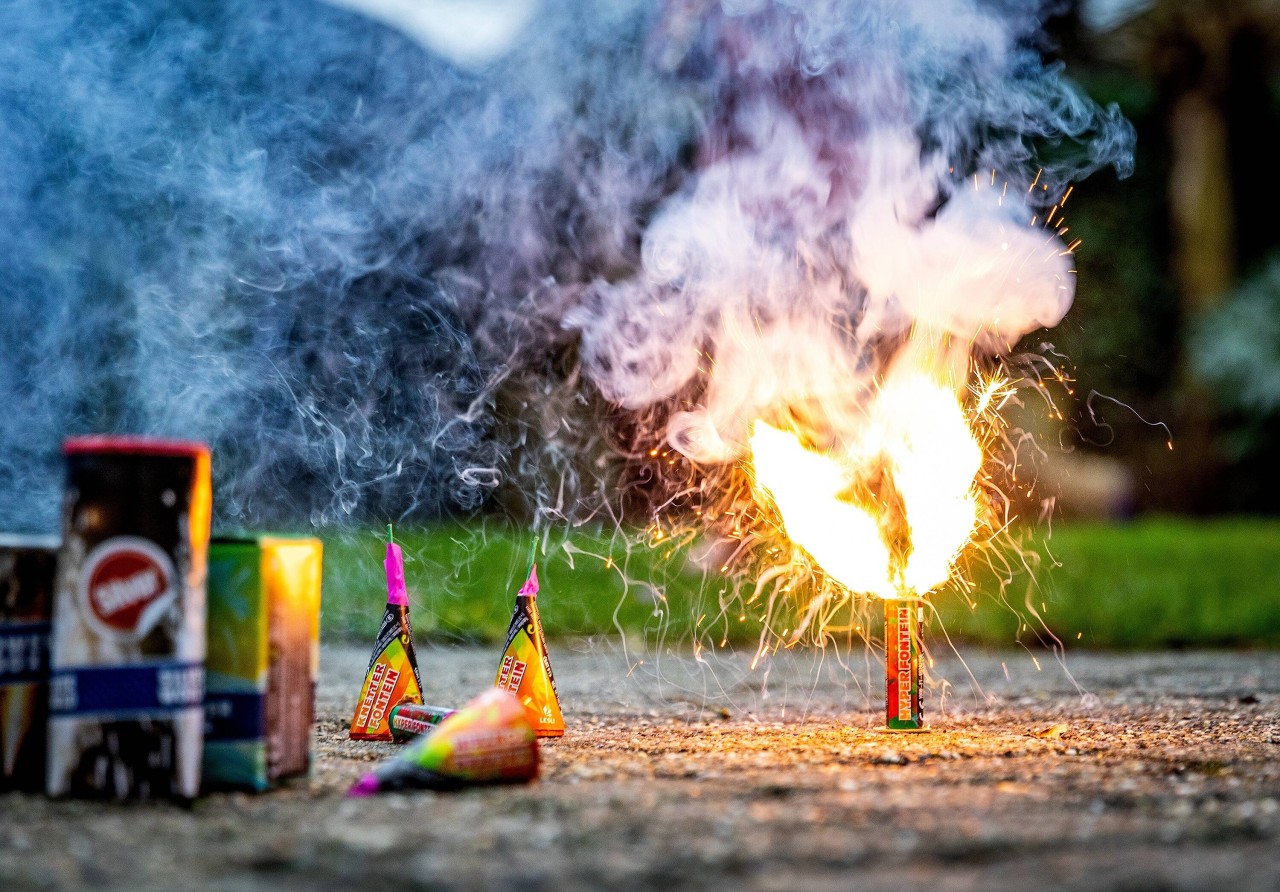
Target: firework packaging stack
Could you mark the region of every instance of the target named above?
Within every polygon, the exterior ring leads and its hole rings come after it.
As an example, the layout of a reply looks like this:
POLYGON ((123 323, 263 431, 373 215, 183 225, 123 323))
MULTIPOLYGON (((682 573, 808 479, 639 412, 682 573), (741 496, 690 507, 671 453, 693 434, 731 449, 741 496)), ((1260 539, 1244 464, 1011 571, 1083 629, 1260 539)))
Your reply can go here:
POLYGON ((886 672, 886 728, 893 731, 920 731, 925 727, 921 699, 920 629, 924 605, 919 599, 893 599, 885 601, 886 672))
POLYGON ((351 739, 391 741, 390 710, 402 703, 422 704, 422 688, 413 642, 401 547, 393 542, 392 529, 388 524, 385 565, 387 582, 387 604, 351 724, 349 734, 351 739))
POLYGON ((202 747, 207 561, 211 505, 209 450, 202 444, 146 438, 88 437, 66 441, 67 483, 52 613, 47 785, 49 794, 121 798, 192 798, 198 793, 202 747))
POLYGON ((348 795, 359 797, 400 789, 456 790, 465 786, 527 782, 537 777, 539 758, 537 736, 524 707, 511 693, 490 689, 441 722, 437 728, 414 741, 395 758, 380 765, 351 788, 348 795))
POLYGON ((536 600, 539 589, 536 564, 531 560, 527 579, 517 594, 515 606, 495 684, 496 688, 513 693, 524 706, 539 737, 563 737, 565 727, 536 600))
POLYGON ((45 783, 44 771, 46 741, 49 621, 58 541, 53 538, 0 536, 0 790, 43 791, 45 783))
POLYGON ((322 544, 317 538, 256 537, 215 539, 210 548, 208 598, 208 651, 206 661, 205 738, 203 754, 203 786, 265 790, 275 781, 310 770, 310 731, 313 721, 318 658, 322 544))
POLYGON ((434 730, 444 719, 455 714, 456 710, 445 707, 417 704, 403 703, 391 709, 390 725, 393 738, 397 743, 403 743, 434 730))

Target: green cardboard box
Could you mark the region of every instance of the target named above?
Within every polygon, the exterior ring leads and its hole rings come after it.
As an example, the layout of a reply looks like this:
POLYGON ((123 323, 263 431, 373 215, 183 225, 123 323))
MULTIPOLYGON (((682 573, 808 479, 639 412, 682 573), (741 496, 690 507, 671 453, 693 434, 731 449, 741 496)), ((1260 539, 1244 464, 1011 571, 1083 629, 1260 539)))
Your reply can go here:
POLYGON ((202 776, 204 789, 268 789, 275 781, 309 772, 318 656, 322 553, 320 539, 259 536, 214 539, 210 547, 208 583, 208 647, 206 661, 205 727, 202 776))

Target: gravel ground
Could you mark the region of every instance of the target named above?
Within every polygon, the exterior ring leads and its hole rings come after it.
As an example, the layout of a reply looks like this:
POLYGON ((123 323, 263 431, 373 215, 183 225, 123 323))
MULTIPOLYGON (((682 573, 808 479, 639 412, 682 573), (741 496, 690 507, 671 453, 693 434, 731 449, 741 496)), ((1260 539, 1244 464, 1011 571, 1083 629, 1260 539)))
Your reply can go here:
MULTIPOLYGON (((938 662, 930 697, 932 731, 909 736, 879 732, 882 682, 875 656, 842 661, 829 654, 793 651, 752 672, 746 656, 637 655, 612 642, 579 641, 551 647, 570 732, 543 747, 543 779, 529 786, 345 800, 342 791, 393 745, 348 742, 344 732, 367 656, 365 648, 327 647, 322 654, 316 770, 309 780, 264 796, 225 794, 206 797, 189 810, 169 805, 118 806, 0 795, 0 890, 71 888, 187 889, 692 888, 810 889, 901 886, 940 889, 1280 889, 1280 653, 1073 654, 1065 665, 1024 652, 969 653, 938 662)), ((492 682, 498 654, 488 648, 419 651, 429 701, 457 703, 492 682)))

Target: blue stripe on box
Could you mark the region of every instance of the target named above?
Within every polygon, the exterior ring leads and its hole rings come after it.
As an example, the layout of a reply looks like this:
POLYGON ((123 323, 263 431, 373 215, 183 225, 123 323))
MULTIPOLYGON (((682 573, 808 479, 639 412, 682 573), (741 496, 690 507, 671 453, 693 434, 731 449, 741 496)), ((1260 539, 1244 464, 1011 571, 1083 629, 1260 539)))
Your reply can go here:
POLYGON ((47 681, 49 672, 49 657, 48 642, 51 625, 47 622, 20 622, 16 623, 0 623, 0 685, 47 681))
POLYGON ((205 701, 205 741, 263 740, 266 736, 265 717, 265 696, 261 693, 220 693, 208 692, 205 701))
POLYGON ((200 706, 204 698, 204 668, 202 663, 163 662, 142 665, 78 667, 57 669, 52 672, 50 680, 50 713, 52 717, 98 713, 170 712, 200 706))

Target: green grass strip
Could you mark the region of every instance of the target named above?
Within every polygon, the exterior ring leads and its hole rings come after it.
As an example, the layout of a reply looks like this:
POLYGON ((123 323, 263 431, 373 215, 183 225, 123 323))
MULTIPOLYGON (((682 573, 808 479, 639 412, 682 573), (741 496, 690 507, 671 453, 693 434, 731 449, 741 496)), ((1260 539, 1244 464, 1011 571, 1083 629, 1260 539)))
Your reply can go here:
MULTIPOLYGON (((1003 585, 991 574, 980 574, 970 609, 962 596, 944 592, 935 598, 939 619, 950 635, 965 642, 999 647, 1047 640, 1041 621, 1069 647, 1120 649, 1259 646, 1280 647, 1280 521, 1239 519, 1212 521, 1154 519, 1128 524, 1059 524, 1049 541, 1036 546, 1041 570, 1016 574, 1003 585)), ((549 636, 630 634, 656 643, 754 644, 761 630, 756 615, 742 608, 729 584, 712 569, 699 565, 690 549, 663 544, 627 551, 612 537, 576 531, 549 555, 539 556, 540 608, 549 636)), ((497 641, 506 630, 514 597, 527 568, 528 531, 487 523, 396 530, 404 551, 417 635, 439 641, 497 641)), ((385 600, 382 530, 370 528, 367 534, 326 541, 323 629, 327 639, 373 639, 385 600)))

